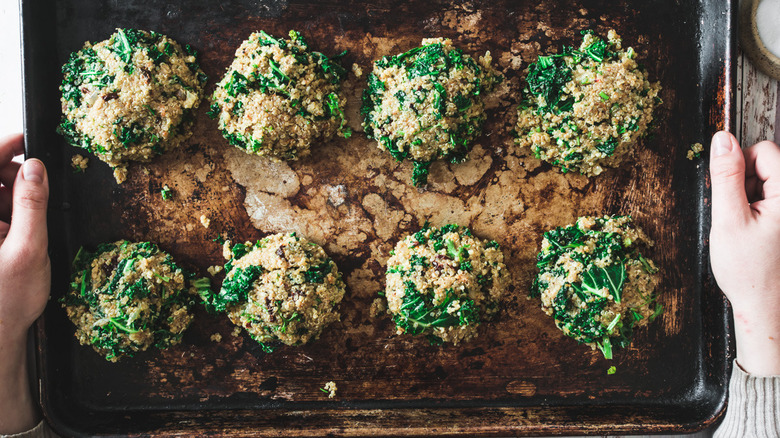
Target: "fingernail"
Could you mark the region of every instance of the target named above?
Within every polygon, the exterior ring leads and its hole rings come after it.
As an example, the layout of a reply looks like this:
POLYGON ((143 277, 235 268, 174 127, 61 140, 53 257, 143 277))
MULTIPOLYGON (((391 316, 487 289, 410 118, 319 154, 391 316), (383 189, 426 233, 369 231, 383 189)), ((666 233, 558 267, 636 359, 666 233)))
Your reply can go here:
POLYGON ((24 162, 23 169, 23 177, 26 181, 39 183, 43 181, 44 172, 45 172, 44 166, 40 160, 34 159, 29 159, 24 162))
POLYGON ((729 153, 732 149, 733 145, 729 134, 723 131, 721 131, 716 133, 713 137, 711 146, 712 150, 712 156, 717 157, 729 153))

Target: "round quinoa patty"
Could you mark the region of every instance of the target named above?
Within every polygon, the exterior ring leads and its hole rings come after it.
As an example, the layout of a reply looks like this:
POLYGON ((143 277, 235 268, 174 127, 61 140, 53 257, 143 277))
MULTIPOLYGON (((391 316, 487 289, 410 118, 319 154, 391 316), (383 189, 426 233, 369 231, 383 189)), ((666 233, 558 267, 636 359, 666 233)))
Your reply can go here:
POLYGON ((387 263, 385 296, 399 334, 424 335, 433 343, 450 342, 457 344, 475 336, 480 323, 492 317, 498 310, 498 301, 508 286, 509 278, 499 245, 494 241, 484 241, 474 236, 468 228, 452 224, 440 228, 430 227, 426 224, 421 230, 400 240, 387 263))
POLYGON ((640 251, 648 248, 653 244, 641 230, 633 225, 630 216, 581 217, 573 224, 545 232, 537 262, 540 271, 532 285, 530 297, 541 298, 542 309, 555 319, 556 326, 569 336, 594 348, 599 348, 607 359, 612 359, 612 347, 624 347, 630 344, 634 329, 648 324, 661 313, 662 307, 656 301, 654 292, 658 270, 650 259, 645 258, 640 251))
POLYGON ((444 159, 459 163, 466 159, 473 140, 480 135, 485 119, 484 94, 492 89, 502 78, 491 66, 490 51, 477 61, 453 46, 448 38, 422 39, 422 46, 395 56, 386 56, 375 62, 373 70, 368 76, 367 87, 363 94, 364 129, 368 137, 377 140, 379 147, 388 150, 396 160, 411 159, 414 165, 412 182, 416 186, 426 185, 429 166, 433 160, 444 159))
POLYGON ((207 304, 218 311, 225 311, 232 322, 243 329, 267 351, 273 351, 274 346, 269 344, 278 341, 288 345, 302 345, 318 337, 326 326, 340 319, 337 307, 345 294, 345 285, 335 263, 319 245, 291 233, 271 235, 254 243, 235 244, 232 248, 226 242, 225 255, 229 260, 225 266, 226 276, 220 291, 207 299, 207 304))
POLYGON ((307 43, 297 31, 290 31, 288 40, 273 37, 262 30, 254 33, 238 48, 233 62, 213 93, 209 116, 218 119, 218 127, 229 143, 249 153, 276 159, 293 160, 308 155, 312 143, 329 140, 336 134, 348 138, 351 134, 344 117, 345 99, 340 93, 340 84, 347 72, 334 60, 347 52, 330 59, 321 53, 310 50, 307 43))
POLYGON ((82 345, 90 345, 108 360, 114 362, 125 356, 131 356, 152 346, 163 349, 180 342, 183 334, 193 318, 188 309, 198 291, 198 280, 188 284, 188 276, 172 259, 170 255, 162 251, 154 244, 149 242, 133 243, 126 241, 119 241, 100 245, 94 254, 79 252, 74 263, 75 269, 69 291, 60 301, 71 321, 76 325, 76 337, 82 345))
POLYGON ((60 88, 63 117, 57 131, 71 144, 88 150, 113 168, 116 181, 121 184, 126 178, 126 166, 129 161, 148 161, 157 155, 178 146, 190 136, 194 110, 199 106, 206 77, 196 62, 197 53, 188 45, 183 48, 176 42, 161 34, 140 30, 120 28, 107 40, 94 44, 87 42, 81 50, 73 53, 62 68, 64 79, 60 88))
POLYGON ((636 54, 631 47, 623 51, 620 37, 614 30, 610 30, 606 41, 588 31, 583 31, 584 37, 579 49, 565 48, 561 54, 540 56, 536 63, 529 65, 523 102, 518 109, 517 142, 523 147, 531 149, 537 157, 558 167, 564 172, 574 171, 589 176, 600 175, 606 166, 617 167, 639 139, 645 136, 653 119, 653 110, 661 101, 658 95, 662 87, 657 83, 649 83, 646 74, 635 61, 636 54))

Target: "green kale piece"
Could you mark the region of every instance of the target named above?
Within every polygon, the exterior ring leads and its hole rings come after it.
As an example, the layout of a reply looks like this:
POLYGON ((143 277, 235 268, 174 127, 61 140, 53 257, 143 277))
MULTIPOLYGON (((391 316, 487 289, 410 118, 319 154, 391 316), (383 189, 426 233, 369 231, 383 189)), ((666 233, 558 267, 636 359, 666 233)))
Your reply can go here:
POLYGON ((225 85, 225 89, 228 94, 232 97, 236 97, 242 94, 247 94, 251 88, 249 80, 243 75, 237 71, 234 70, 231 75, 230 79, 228 81, 225 85))
POLYGON ((114 52, 125 64, 129 64, 131 62, 133 53, 133 46, 130 41, 124 29, 119 28, 117 31, 113 47, 114 52))
POLYGON ((118 124, 114 129, 113 134, 122 145, 126 148, 133 144, 137 144, 143 141, 145 132, 142 126, 138 123, 134 122, 129 126, 121 126, 121 129, 118 124))
POLYGON ((288 328, 288 326, 291 322, 302 319, 302 315, 296 312, 294 312, 290 317, 286 318, 282 315, 280 315, 280 319, 282 320, 282 324, 277 329, 278 331, 282 333, 286 333, 288 328))
POLYGON ((348 53, 346 50, 330 58, 319 52, 311 52, 313 58, 321 68, 323 72, 329 79, 331 83, 336 84, 341 82, 347 77, 347 70, 337 61, 348 53))
POLYGON ((60 299, 60 302, 66 304, 64 305, 87 306, 93 308, 97 306, 99 301, 97 293, 92 290, 90 273, 87 267, 76 272, 73 277, 74 279, 70 285, 72 290, 80 292, 77 294, 67 294, 60 299), (76 283, 76 278, 80 279, 80 283, 76 283))
POLYGON ((491 287, 493 283, 493 279, 491 275, 489 275, 477 274, 477 281, 483 291, 487 290, 491 287))
POLYGON ((428 268, 429 264, 426 258, 415 254, 411 256, 410 261, 410 265, 413 269, 419 267, 420 270, 424 270, 428 268))
POLYGON ((174 48, 172 44, 168 42, 166 42, 162 51, 161 52, 155 44, 146 49, 148 55, 156 65, 162 64, 168 60, 170 56, 174 53, 174 48))
POLYGON ((111 360, 117 357, 124 357, 122 356, 132 357, 135 353, 130 347, 130 345, 120 345, 120 339, 117 333, 117 326, 113 323, 102 326, 97 326, 93 329, 98 333, 90 339, 90 344, 103 351, 107 360, 111 360))
MULTIPOLYGON (((152 256, 160 251, 158 246, 154 243, 150 242, 141 242, 137 245, 136 245, 133 251, 128 258, 148 257, 152 256)), ((178 269, 178 267, 175 268, 178 269)))
POLYGON ((378 78, 372 71, 367 77, 367 87, 362 94, 362 100, 361 113, 365 119, 364 128, 366 135, 370 138, 376 138, 374 131, 374 125, 378 124, 374 120, 372 115, 375 109, 379 105, 381 105, 382 94, 386 89, 386 84, 380 80, 378 78))
POLYGON ((406 281, 403 301, 400 311, 393 318, 396 325, 406 333, 414 336, 429 332, 432 328, 470 325, 479 323, 480 319, 478 309, 474 301, 463 296, 457 296, 453 289, 448 290, 445 300, 437 305, 432 304, 433 294, 420 294, 412 281, 406 281), (451 314, 446 310, 456 301, 460 304, 459 309, 451 314))
POLYGON ((414 161, 413 163, 412 182, 415 187, 420 187, 426 185, 428 181, 428 177, 430 169, 431 162, 419 161, 414 161))
POLYGON ((267 353, 268 354, 272 353, 279 347, 276 345, 270 344, 266 342, 261 342, 256 338, 253 336, 251 336, 259 345, 263 352, 267 353))
MULTIPOLYGON (((272 36, 266 32, 262 30, 258 32, 261 36, 259 40, 260 44, 265 46, 272 45, 276 45, 284 49, 287 47, 287 42, 283 39, 278 39, 272 36)), ((303 38, 300 35, 299 38, 303 38)))
POLYGON ((608 156, 610 156, 613 154, 619 143, 619 139, 615 137, 610 137, 603 142, 596 145, 596 149, 608 156))
POLYGON ((281 84, 285 84, 294 83, 295 81, 288 76, 283 70, 282 72, 281 66, 273 59, 269 58, 268 60, 271 68, 272 74, 277 83, 281 84))
MULTIPOLYGON (((550 112, 557 114, 570 111, 574 102, 573 98, 568 95, 564 97, 563 86, 572 79, 572 68, 589 58, 599 63, 611 60, 617 57, 618 53, 611 50, 611 44, 597 36, 592 43, 583 50, 579 50, 564 46, 562 52, 558 54, 543 56, 539 56, 536 62, 529 65, 526 81, 526 98, 522 105, 524 107, 536 107, 538 114, 544 114, 550 112), (545 105, 540 105, 536 102, 528 100, 532 97, 543 99, 545 105)), ((583 31, 583 34, 592 34, 592 31, 583 31)))
POLYGON ((463 112, 470 108, 473 104, 473 101, 459 92, 453 99, 454 104, 455 103, 456 107, 459 112, 463 112))
POLYGON ((239 133, 232 133, 226 130, 222 130, 221 132, 224 137, 228 142, 231 145, 247 150, 256 151, 262 148, 262 142, 258 140, 252 139, 248 139, 239 133))
POLYGON ((427 220, 421 229, 415 233, 414 232, 413 238, 420 244, 424 244, 427 242, 428 238, 426 235, 427 231, 431 229, 430 224, 427 220))
POLYGON ((135 299, 142 299, 148 297, 150 293, 148 286, 144 278, 140 278, 134 283, 124 288, 118 295, 121 296, 126 296, 132 300, 135 299))
POLYGON ((87 85, 96 87, 101 90, 114 82, 114 75, 108 75, 105 70, 105 63, 100 59, 92 48, 88 47, 71 54, 67 62, 63 65, 62 70, 64 77, 60 88, 66 101, 70 109, 78 107, 80 105, 83 92, 81 88, 87 85))
POLYGON ((500 249, 500 246, 497 241, 493 240, 491 240, 485 244, 485 248, 487 249, 492 248, 496 249, 500 249))
POLYGON ((171 200, 173 197, 173 192, 166 184, 161 190, 161 196, 163 200, 171 200))
POLYGON ((155 46, 155 50, 150 50, 150 46, 153 46, 162 39, 162 35, 155 32, 146 32, 135 29, 125 29, 119 28, 113 37, 114 41, 111 49, 115 56, 125 63, 124 69, 127 73, 131 73, 135 70, 132 61, 134 52, 140 49, 144 49, 153 60, 156 58, 162 63, 162 55, 168 56, 172 53, 173 47, 164 47, 162 54, 155 46))
POLYGON ((253 245, 247 245, 243 243, 237 243, 230 249, 232 256, 230 260, 226 263, 224 268, 227 273, 232 269, 233 264, 238 260, 247 254, 251 249, 253 245))
POLYGON ((56 129, 57 133, 63 136, 68 143, 74 146, 83 148, 89 151, 93 150, 91 147, 92 142, 90 138, 86 136, 82 136, 80 132, 78 132, 74 123, 63 117, 61 122, 56 129))
POLYGON ((411 59, 407 67, 407 74, 410 79, 421 76, 426 76, 431 75, 436 76, 449 70, 450 65, 448 57, 444 49, 444 45, 439 43, 424 46, 415 52, 411 59))
MULTIPOLYGON (((610 50, 610 44, 602 38, 596 37, 591 44, 582 51, 576 50, 572 50, 571 52, 577 55, 586 56, 597 62, 603 62, 606 60, 614 59, 618 56, 617 52, 610 50)), ((584 35, 589 34, 594 34, 593 30, 586 30, 580 33, 584 35)))
POLYGON ((571 80, 572 75, 572 71, 563 58, 569 53, 558 55, 540 56, 536 62, 529 65, 526 79, 528 86, 528 90, 532 96, 541 97, 544 101, 544 106, 540 106, 538 110, 540 114, 552 111, 556 113, 560 113, 559 105, 565 84, 571 80))
MULTIPOLYGON (((250 84, 250 86, 257 89, 261 92, 265 94, 273 92, 289 98, 290 95, 288 89, 289 81, 285 79, 286 75, 282 76, 273 72, 271 76, 265 76, 255 72, 252 73, 253 80, 250 84)), ((273 61, 269 60, 272 66, 273 66, 273 61)))
POLYGON ((114 327, 117 332, 123 332, 129 334, 138 333, 140 330, 133 327, 133 324, 128 323, 128 321, 122 319, 117 317, 112 318, 108 318, 108 320, 114 327))
MULTIPOLYGON (((626 279, 626 271, 624 262, 618 262, 604 267, 599 267, 594 264, 586 271, 582 275, 583 279, 581 285, 581 290, 586 292, 604 297, 604 290, 607 290, 614 298, 615 302, 620 303, 622 298, 622 291, 624 283, 626 279)), ((573 284, 575 288, 578 286, 573 284)))
POLYGON ((223 283, 220 291, 215 295, 211 295, 207 301, 207 305, 211 308, 217 311, 226 311, 228 307, 246 301, 248 296, 248 292, 252 289, 254 282, 258 280, 263 272, 263 268, 253 265, 243 268, 234 268, 234 273, 226 278, 223 283))
POLYGON ((245 256, 249 251, 251 247, 245 244, 241 243, 237 243, 231 248, 232 258, 234 261, 239 259, 245 256))
POLYGON ((304 272, 304 277, 307 283, 323 283, 324 279, 327 275, 331 273, 334 266, 331 259, 327 258, 318 265, 313 266, 304 272))
POLYGON ((80 247, 75 255, 71 265, 74 271, 78 271, 83 269, 95 258, 95 254, 87 251, 82 247, 80 247))
POLYGON ((585 244, 582 241, 584 234, 576 225, 565 227, 559 227, 544 233, 543 235, 552 246, 550 252, 540 252, 537 257, 537 268, 541 268, 558 259, 566 250, 575 248, 585 244))
POLYGON ((195 288, 198 294, 204 302, 208 302, 209 298, 213 295, 213 291, 211 289, 211 282, 209 278, 205 277, 201 277, 190 281, 190 286, 195 288))
POLYGON ((326 98, 324 107, 327 117, 336 119, 340 121, 339 130, 344 133, 345 138, 349 138, 351 135, 351 131, 348 126, 345 130, 343 126, 347 123, 342 109, 339 104, 339 99, 336 93, 329 93, 326 98))

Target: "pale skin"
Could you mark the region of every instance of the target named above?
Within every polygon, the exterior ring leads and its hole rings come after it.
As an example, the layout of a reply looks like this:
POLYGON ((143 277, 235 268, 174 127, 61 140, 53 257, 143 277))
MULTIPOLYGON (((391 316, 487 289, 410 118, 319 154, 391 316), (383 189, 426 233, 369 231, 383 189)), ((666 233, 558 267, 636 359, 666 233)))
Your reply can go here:
POLYGON ((780 318, 776 315, 780 307, 780 148, 772 142, 764 141, 743 150, 731 134, 719 132, 712 139, 710 168, 712 187, 712 226, 710 236, 712 270, 719 286, 729 300, 733 309, 737 351, 737 363, 748 373, 759 376, 780 375, 780 318))
MULTIPOLYGON (((737 343, 737 363, 748 372, 755 375, 780 375, 780 319, 775 315, 780 306, 780 148, 772 142, 763 142, 742 151, 734 137, 727 133, 718 133, 713 138, 711 153, 712 202, 711 261, 716 280, 730 301, 734 312, 737 343)), ((18 433, 34 428, 40 418, 30 391, 26 357, 26 337, 29 328, 42 313, 49 297, 50 281, 50 263, 47 250, 46 207, 48 199, 48 176, 42 163, 35 159, 28 160, 22 165, 12 162, 13 157, 23 153, 23 139, 20 134, 0 140, 0 435, 18 433)))
POLYGON ((43 311, 49 297, 50 281, 50 267, 46 221, 46 210, 48 198, 48 177, 43 163, 36 159, 29 159, 22 165, 12 161, 13 157, 23 154, 23 137, 19 134, 0 140, 0 435, 23 432, 34 427, 39 420, 39 414, 31 395, 27 370, 26 343, 28 330, 43 311))

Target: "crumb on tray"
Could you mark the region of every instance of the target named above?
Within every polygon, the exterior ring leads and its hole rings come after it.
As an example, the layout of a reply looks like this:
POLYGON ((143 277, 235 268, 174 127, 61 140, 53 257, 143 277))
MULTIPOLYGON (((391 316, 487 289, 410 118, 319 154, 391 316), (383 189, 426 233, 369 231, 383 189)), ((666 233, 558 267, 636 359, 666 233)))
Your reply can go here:
POLYGON ((323 388, 320 388, 321 391, 328 394, 328 398, 335 398, 338 389, 336 384, 334 381, 330 381, 325 384, 323 388))
POLYGON ((199 219, 201 224, 206 228, 209 228, 210 224, 210 218, 209 218, 204 214, 202 215, 201 215, 199 219))
POLYGON ((361 67, 358 64, 354 63, 352 65, 352 71, 357 78, 358 78, 362 77, 363 73, 363 71, 361 67))
POLYGON ((79 154, 77 154, 72 157, 71 162, 71 166, 76 173, 80 173, 84 172, 87 168, 89 159, 79 154))
POLYGON ((692 160, 695 158, 699 158, 701 155, 702 150, 703 152, 703 145, 700 143, 693 143, 687 153, 687 158, 688 160, 692 160))
POLYGON ((376 317, 387 310, 386 301, 382 298, 376 298, 372 303, 370 307, 369 314, 371 318, 376 317))

